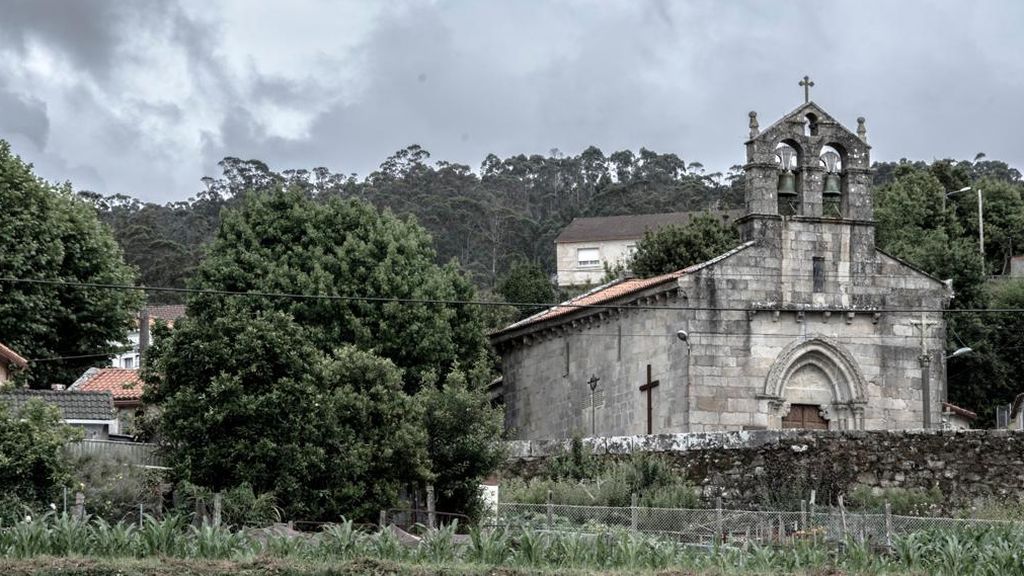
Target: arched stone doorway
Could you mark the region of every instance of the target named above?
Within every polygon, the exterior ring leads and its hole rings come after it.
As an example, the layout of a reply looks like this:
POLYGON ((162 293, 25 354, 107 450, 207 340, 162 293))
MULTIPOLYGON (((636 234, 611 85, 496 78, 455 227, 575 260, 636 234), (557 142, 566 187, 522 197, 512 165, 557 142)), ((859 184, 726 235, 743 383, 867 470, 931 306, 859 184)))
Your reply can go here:
POLYGON ((864 429, 864 379, 852 355, 836 340, 820 335, 791 343, 780 353, 768 374, 762 399, 768 400, 768 428, 799 428, 841 430, 848 429, 864 429))

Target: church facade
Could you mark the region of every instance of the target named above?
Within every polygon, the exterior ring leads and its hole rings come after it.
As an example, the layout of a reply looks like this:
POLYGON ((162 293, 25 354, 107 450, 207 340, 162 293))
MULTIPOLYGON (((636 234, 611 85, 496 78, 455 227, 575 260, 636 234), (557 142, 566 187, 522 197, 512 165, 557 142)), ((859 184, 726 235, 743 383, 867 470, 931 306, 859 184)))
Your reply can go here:
POLYGON ((862 117, 854 134, 810 100, 762 132, 755 113, 750 112, 745 171, 745 212, 737 221, 742 243, 710 261, 658 277, 615 281, 493 333, 490 338, 502 357, 506 426, 511 437, 524 439, 792 428, 844 430, 939 428, 945 391, 944 328, 942 313, 953 293, 950 285, 876 249, 869 150, 862 117))

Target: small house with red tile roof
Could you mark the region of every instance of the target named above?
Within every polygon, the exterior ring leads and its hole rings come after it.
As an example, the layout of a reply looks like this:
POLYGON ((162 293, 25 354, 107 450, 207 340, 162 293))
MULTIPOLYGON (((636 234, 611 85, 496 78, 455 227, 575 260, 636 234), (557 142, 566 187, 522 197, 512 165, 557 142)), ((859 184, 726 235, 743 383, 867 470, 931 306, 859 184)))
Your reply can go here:
POLYGON ((22 357, 11 349, 0 343, 0 385, 12 378, 15 371, 27 368, 28 364, 27 360, 22 357))
POLYGON ((107 367, 94 367, 89 369, 70 386, 70 391, 109 393, 112 397, 113 405, 122 424, 141 408, 144 389, 144 383, 139 374, 139 370, 107 367))
POLYGON ((876 248, 869 149, 863 118, 852 133, 815 103, 806 102, 763 131, 751 112, 744 170, 745 210, 736 221, 741 241, 735 248, 706 262, 653 278, 616 280, 490 334, 502 361, 501 391, 508 435, 520 439, 562 439, 578 434, 603 436, 793 428, 839 430, 940 428, 946 398, 943 312, 953 294, 950 285, 876 248))

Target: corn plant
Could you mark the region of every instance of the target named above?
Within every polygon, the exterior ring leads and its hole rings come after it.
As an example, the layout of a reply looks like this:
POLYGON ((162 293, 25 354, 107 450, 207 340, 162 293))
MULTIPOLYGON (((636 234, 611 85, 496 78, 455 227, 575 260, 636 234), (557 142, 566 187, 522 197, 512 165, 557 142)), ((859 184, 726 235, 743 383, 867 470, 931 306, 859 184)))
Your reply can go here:
POLYGON ((131 557, 137 555, 140 547, 138 530, 135 524, 119 522, 113 525, 101 518, 97 517, 93 519, 88 540, 89 554, 97 556, 112 558, 119 557, 131 557))
POLYGON ((186 554, 190 557, 208 559, 228 559, 236 557, 250 555, 254 549, 253 543, 241 532, 233 532, 227 528, 206 523, 199 527, 191 526, 188 540, 188 548, 186 554))
POLYGON ((341 523, 329 525, 321 532, 318 550, 325 556, 342 559, 349 559, 365 555, 366 551, 366 545, 364 535, 355 529, 352 521, 343 519, 341 523))
POLYGON ((14 525, 8 532, 9 541, 7 555, 16 558, 28 558, 41 555, 50 554, 50 533, 45 521, 28 519, 14 525))
POLYGON ((187 553, 188 546, 185 528, 187 524, 183 516, 169 516, 160 521, 147 513, 144 517, 142 526, 139 530, 140 554, 147 557, 151 556, 182 557, 187 553))
POLYGON ((470 562, 491 565, 500 565, 507 562, 511 554, 510 540, 504 527, 489 531, 484 531, 475 525, 469 530, 470 544, 465 555, 465 559, 470 562))
POLYGON ((548 546, 548 541, 545 535, 534 531, 530 529, 524 528, 519 534, 517 542, 517 549, 514 556, 516 563, 523 566, 539 566, 543 565, 544 560, 548 546))
POLYGON ((55 556, 80 555, 89 554, 89 537, 91 532, 89 524, 89 516, 79 519, 65 513, 58 515, 49 512, 42 520, 43 523, 50 524, 49 533, 49 553, 55 556))
POLYGON ((449 562, 455 559, 457 553, 454 541, 454 536, 457 526, 457 521, 451 524, 437 529, 429 529, 417 548, 417 555, 419 559, 434 563, 442 563, 449 562))
POLYGON ((398 538, 390 529, 385 529, 372 536, 369 540, 368 552, 380 560, 400 561, 407 557, 407 551, 398 538))

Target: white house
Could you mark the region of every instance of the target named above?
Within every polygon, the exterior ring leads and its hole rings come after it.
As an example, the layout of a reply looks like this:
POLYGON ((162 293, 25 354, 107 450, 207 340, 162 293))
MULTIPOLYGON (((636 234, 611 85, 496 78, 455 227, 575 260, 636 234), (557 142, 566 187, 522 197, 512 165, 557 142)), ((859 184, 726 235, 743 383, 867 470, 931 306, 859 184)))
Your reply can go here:
POLYGON ((164 305, 148 307, 142 310, 136 323, 136 329, 129 334, 130 349, 115 356, 111 359, 110 367, 136 370, 140 367, 141 351, 149 342, 142 343, 149 338, 149 329, 159 320, 163 321, 173 327, 174 322, 185 314, 185 305, 164 305), (144 329, 142 318, 148 318, 144 329))
MULTIPOLYGON (((647 230, 654 230, 669 225, 685 225, 695 215, 702 212, 675 212, 671 213, 609 216, 601 217, 576 218, 555 238, 556 250, 557 282, 560 287, 595 285, 601 284, 606 269, 625 264, 633 254, 637 241, 641 239, 647 230)), ((715 213, 725 222, 732 222, 743 211, 723 211, 715 213)))

